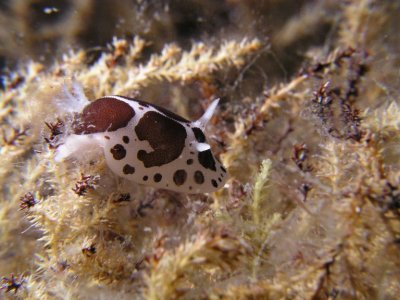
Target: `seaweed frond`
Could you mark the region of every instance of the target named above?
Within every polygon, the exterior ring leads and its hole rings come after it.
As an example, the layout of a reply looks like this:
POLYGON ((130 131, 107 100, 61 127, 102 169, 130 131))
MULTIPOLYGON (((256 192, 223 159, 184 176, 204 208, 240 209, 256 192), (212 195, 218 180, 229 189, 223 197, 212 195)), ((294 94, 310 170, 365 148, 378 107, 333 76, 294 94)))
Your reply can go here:
POLYGON ((257 226, 260 224, 260 216, 261 206, 260 208, 261 203, 266 196, 265 192, 268 182, 270 169, 272 164, 271 160, 265 158, 262 162, 259 173, 256 175, 255 180, 252 197, 253 202, 252 205, 253 217, 254 221, 257 226))

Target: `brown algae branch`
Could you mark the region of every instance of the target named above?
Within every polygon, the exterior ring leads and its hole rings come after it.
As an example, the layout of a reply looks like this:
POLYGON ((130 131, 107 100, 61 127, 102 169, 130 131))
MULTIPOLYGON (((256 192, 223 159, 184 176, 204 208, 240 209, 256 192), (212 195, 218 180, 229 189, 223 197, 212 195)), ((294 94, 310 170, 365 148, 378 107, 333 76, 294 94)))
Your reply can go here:
POLYGON ((279 102, 284 100, 284 98, 306 80, 309 76, 305 74, 297 77, 289 83, 273 93, 267 97, 262 105, 258 111, 256 111, 256 115, 246 118, 245 120, 237 119, 235 127, 237 128, 234 133, 230 135, 230 151, 223 155, 223 163, 229 167, 236 159, 237 155, 242 152, 248 146, 246 141, 247 141, 251 133, 256 126, 255 124, 258 124, 267 117, 272 108, 279 106, 279 102))
POLYGON ((295 89, 309 77, 309 76, 305 74, 297 77, 294 79, 288 84, 284 86, 275 93, 265 99, 264 103, 260 109, 260 114, 266 115, 270 110, 272 108, 277 106, 277 102, 280 101, 292 91, 295 89))

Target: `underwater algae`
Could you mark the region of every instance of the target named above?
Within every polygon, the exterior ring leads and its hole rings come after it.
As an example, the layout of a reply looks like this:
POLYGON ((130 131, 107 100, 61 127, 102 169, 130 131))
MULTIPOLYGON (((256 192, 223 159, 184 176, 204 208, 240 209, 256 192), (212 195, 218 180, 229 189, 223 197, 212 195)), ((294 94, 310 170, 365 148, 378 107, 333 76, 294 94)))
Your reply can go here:
MULTIPOLYGON (((90 47, 69 50, 52 62, 36 59, 20 62, 6 78, 0 104, 1 201, 0 212, 0 257, 1 297, 8 299, 384 299, 397 299, 400 291, 400 241, 399 142, 400 118, 399 95, 400 38, 397 33, 399 5, 392 1, 305 1, 292 11, 290 1, 222 2, 231 10, 240 8, 245 25, 231 26, 222 22, 226 31, 224 39, 206 26, 200 29, 219 38, 203 36, 188 44, 181 41, 183 33, 169 36, 178 43, 164 42, 160 22, 169 28, 177 16, 176 10, 160 12, 160 18, 147 24, 151 29, 143 32, 136 26, 133 38, 115 38, 93 59, 90 47), (66 90, 71 91, 74 82, 81 84, 88 99, 93 100, 109 94, 135 97, 160 105, 190 120, 198 119, 214 98, 221 98, 220 104, 206 131, 212 148, 228 171, 229 178, 225 187, 211 194, 188 195, 134 184, 117 176, 109 169, 103 156, 55 161, 56 149, 70 130, 71 108, 66 103, 66 90), (282 12, 254 23, 249 8, 256 6, 261 13, 282 12), (258 30, 271 22, 268 33, 258 30)), ((54 31, 63 45, 82 33, 77 21, 66 17, 65 32, 55 25, 54 31)), ((82 15, 73 15, 80 21, 95 1, 65 1, 73 6, 80 2, 82 15)), ((53 32, 44 30, 26 41, 34 50, 24 49, 35 56, 35 42, 53 32)), ((219 12, 225 6, 193 1, 192 6, 219 12)), ((111 10, 123 14, 125 5, 111 10)), ((4 51, 3 55, 13 58, 16 53, 4 51)), ((137 17, 149 12, 136 10, 137 17)))

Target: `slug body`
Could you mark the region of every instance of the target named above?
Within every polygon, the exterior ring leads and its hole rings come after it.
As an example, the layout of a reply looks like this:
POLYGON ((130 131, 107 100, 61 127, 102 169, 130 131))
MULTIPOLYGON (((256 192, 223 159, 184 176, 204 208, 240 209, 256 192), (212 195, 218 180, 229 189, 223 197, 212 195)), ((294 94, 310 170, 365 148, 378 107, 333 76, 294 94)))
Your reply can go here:
POLYGON ((214 101, 199 120, 191 122, 165 109, 146 102, 121 96, 107 96, 88 103, 77 115, 72 124, 72 133, 66 137, 63 144, 57 148, 56 159, 59 161, 72 155, 77 155, 96 144, 103 148, 107 164, 114 173, 129 180, 158 188, 162 188, 185 193, 202 193, 215 191, 223 186, 228 176, 226 170, 214 156, 204 134, 204 130, 218 103, 218 99, 214 101))

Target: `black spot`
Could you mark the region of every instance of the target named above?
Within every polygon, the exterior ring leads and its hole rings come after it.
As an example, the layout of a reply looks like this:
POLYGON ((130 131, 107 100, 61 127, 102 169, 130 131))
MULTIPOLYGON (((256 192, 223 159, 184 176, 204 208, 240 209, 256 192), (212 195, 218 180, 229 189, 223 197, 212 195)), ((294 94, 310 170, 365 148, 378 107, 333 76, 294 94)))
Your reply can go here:
POLYGON ((129 137, 127 136, 123 136, 122 140, 123 140, 124 143, 128 144, 129 142, 129 137))
POLYGON ((147 154, 145 150, 139 150, 137 154, 137 158, 142 161, 145 160, 146 156, 146 154, 147 154))
POLYGON ((123 173, 126 174, 133 174, 135 172, 135 168, 134 167, 129 165, 130 164, 126 164, 123 168, 123 173))
POLYGON ((204 176, 202 172, 200 171, 196 171, 194 174, 194 179, 197 184, 203 184, 204 182, 204 176))
POLYGON ((75 134, 87 134, 110 131, 115 131, 120 128, 126 127, 130 120, 135 116, 135 112, 129 104, 114 98, 106 97, 97 100, 87 105, 82 112, 73 122, 72 126, 75 134))
POLYGON ((225 173, 227 172, 225 168, 222 166, 220 166, 221 170, 225 173))
POLYGON ((110 137, 109 136, 105 136, 105 139, 110 140, 110 137))
POLYGON ((140 106, 139 109, 140 110, 144 110, 144 107, 140 106))
POLYGON ((150 152, 146 152, 145 150, 140 150, 137 156, 139 160, 143 162, 145 167, 148 168, 155 166, 161 166, 170 162, 178 158, 181 154, 185 146, 185 141, 187 134, 183 125, 156 112, 152 111, 145 113, 136 126, 135 131, 140 141, 147 140, 154 151, 150 152))
POLYGON ((221 178, 218 178, 218 181, 221 182, 222 182, 221 178))
POLYGON ((162 178, 162 175, 158 173, 156 173, 153 178, 155 182, 160 182, 162 178))
POLYGON ((211 151, 209 148, 209 150, 203 151, 198 153, 198 158, 199 162, 204 168, 216 171, 215 161, 211 151))
POLYGON ((200 128, 195 127, 193 128, 192 129, 192 130, 195 136, 196 140, 200 143, 204 143, 206 140, 205 136, 203 132, 200 128))
POLYGON ((187 162, 188 165, 191 165, 193 163, 193 159, 188 159, 187 162))
POLYGON ((217 180, 212 179, 211 181, 212 185, 216 188, 218 187, 218 185, 216 181, 217 180))
POLYGON ((147 181, 148 180, 148 176, 143 176, 143 181, 147 181))
POLYGON ((115 144, 114 147, 110 149, 110 151, 112 154, 115 160, 119 160, 123 159, 126 155, 126 151, 123 145, 119 144, 115 144))
POLYGON ((185 170, 177 170, 174 174, 173 179, 176 185, 179 186, 184 184, 187 178, 187 174, 185 170))

